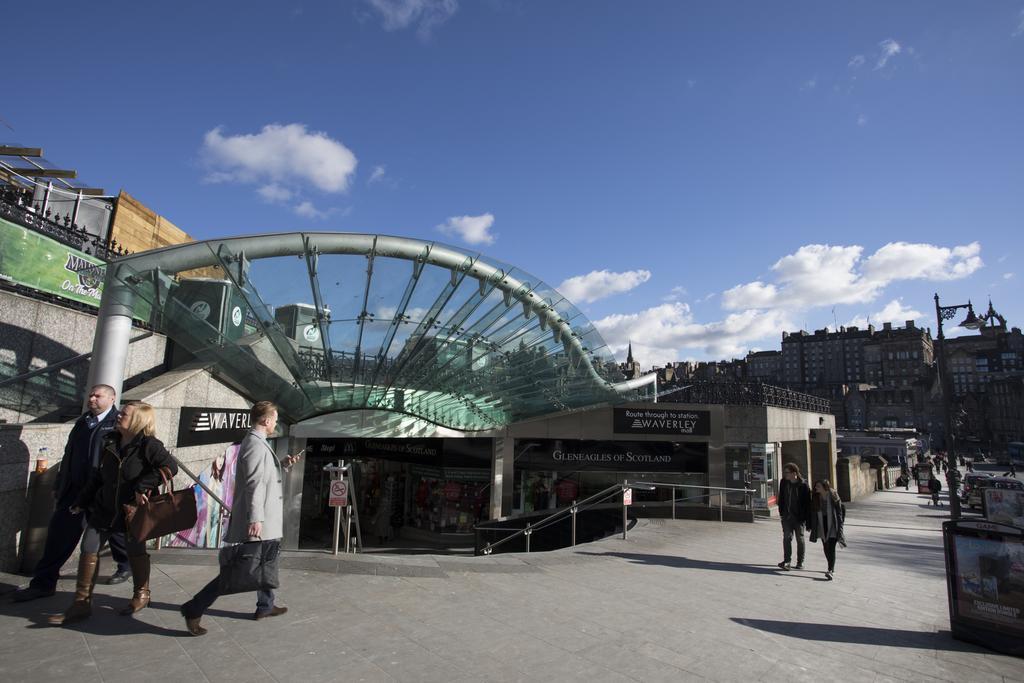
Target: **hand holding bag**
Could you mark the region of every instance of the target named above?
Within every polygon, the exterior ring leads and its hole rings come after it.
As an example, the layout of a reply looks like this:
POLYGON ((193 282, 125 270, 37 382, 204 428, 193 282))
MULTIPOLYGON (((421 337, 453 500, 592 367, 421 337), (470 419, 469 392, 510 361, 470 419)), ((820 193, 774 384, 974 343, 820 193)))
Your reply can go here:
POLYGON ((275 589, 279 587, 277 560, 279 549, 279 540, 252 541, 226 546, 219 553, 220 567, 220 595, 275 589))
POLYGON ((194 527, 197 521, 197 508, 194 489, 192 487, 179 491, 174 491, 173 482, 169 477, 164 467, 160 471, 164 486, 164 493, 152 496, 144 506, 124 505, 127 530, 136 541, 141 542, 194 527))

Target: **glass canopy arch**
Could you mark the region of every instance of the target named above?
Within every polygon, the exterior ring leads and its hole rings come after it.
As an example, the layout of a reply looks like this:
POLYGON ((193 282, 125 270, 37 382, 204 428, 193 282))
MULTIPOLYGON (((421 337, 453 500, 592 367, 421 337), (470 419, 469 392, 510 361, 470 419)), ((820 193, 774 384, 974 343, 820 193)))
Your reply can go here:
POLYGON ((250 397, 274 399, 288 419, 296 421, 343 410, 378 409, 408 414, 446 427, 466 431, 497 429, 518 421, 599 404, 654 399, 654 374, 625 381, 609 348, 591 322, 554 288, 524 271, 476 253, 433 242, 375 234, 304 232, 272 234, 190 243, 127 256, 108 265, 101 318, 113 310, 142 320, 212 367, 215 374, 250 397))

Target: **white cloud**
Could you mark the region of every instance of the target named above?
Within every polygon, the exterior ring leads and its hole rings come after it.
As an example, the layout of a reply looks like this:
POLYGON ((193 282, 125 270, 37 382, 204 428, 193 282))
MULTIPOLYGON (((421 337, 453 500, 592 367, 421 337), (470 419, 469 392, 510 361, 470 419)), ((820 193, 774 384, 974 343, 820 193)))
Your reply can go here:
POLYGON ((590 303, 620 293, 626 292, 649 280, 651 276, 650 270, 637 270, 621 272, 613 272, 606 270, 595 270, 587 274, 571 277, 562 282, 556 289, 572 302, 577 304, 590 303))
POLYGON ((611 315, 593 322, 612 351, 621 354, 632 341, 634 355, 644 368, 659 365, 697 354, 717 358, 737 357, 745 354, 754 341, 777 342, 782 330, 793 326, 782 311, 758 311, 750 310, 728 315, 724 320, 707 323, 696 323, 687 304, 675 302, 662 304, 636 313, 611 315))
POLYGON ((896 40, 890 38, 879 43, 880 53, 876 65, 875 70, 883 69, 891 58, 899 54, 903 48, 896 40))
POLYGON ((897 298, 889 302, 885 307, 869 316, 857 316, 848 322, 847 326, 854 326, 866 329, 869 323, 877 326, 887 322, 899 324, 912 320, 916 321, 924 317, 924 313, 903 305, 902 298, 897 298))
POLYGON ((857 118, 857 125, 862 127, 866 125, 868 121, 867 116, 863 114, 859 114, 857 118))
POLYGON ((478 216, 457 216, 449 217, 446 223, 437 226, 438 230, 447 235, 457 236, 469 244, 493 244, 496 238, 490 231, 496 219, 489 212, 478 216))
POLYGON ((325 218, 329 215, 329 212, 320 210, 315 207, 313 203, 307 200, 300 203, 293 208, 294 213, 302 217, 317 220, 325 218))
POLYGON ((673 301, 678 301, 679 299, 687 294, 687 290, 681 286, 674 286, 669 292, 669 293, 662 297, 662 300, 670 302, 673 301))
POLYGON ((1014 278, 1015 277, 1015 273, 1009 272, 1002 274, 1002 278, 1005 280, 1009 280, 1014 278))
POLYGON ((376 165, 373 169, 369 178, 367 181, 367 184, 373 184, 377 182, 381 181, 385 178, 386 172, 386 167, 383 165, 376 165))
POLYGON ((864 260, 862 246, 806 245, 777 261, 772 268, 775 282, 756 281, 735 286, 723 293, 723 307, 728 310, 777 308, 800 309, 842 304, 856 304, 872 301, 892 282, 903 280, 947 281, 964 278, 981 268, 980 244, 976 242, 952 248, 902 242, 893 242, 885 245, 864 260))
POLYGON ((366 0, 382 21, 383 28, 387 31, 403 30, 415 24, 417 35, 422 39, 428 39, 433 31, 453 16, 458 9, 458 0, 366 0))
POLYGON ((267 201, 272 202, 287 202, 293 195, 293 191, 276 184, 272 183, 261 187, 257 190, 258 194, 267 201))
POLYGON ((213 182, 235 182, 261 184, 265 187, 288 188, 294 192, 296 186, 309 185, 328 193, 346 192, 357 165, 356 155, 343 144, 320 131, 308 131, 304 124, 295 123, 286 125, 268 124, 257 134, 224 135, 222 126, 206 132, 201 151, 210 170, 206 180, 213 182))
POLYGON ((1018 16, 1018 24, 1016 28, 1011 35, 1014 37, 1018 37, 1024 34, 1024 9, 1022 9, 1018 16))
POLYGON ((859 54, 854 56, 849 60, 848 64, 848 68, 855 69, 859 68, 864 65, 865 61, 866 61, 864 55, 859 54))

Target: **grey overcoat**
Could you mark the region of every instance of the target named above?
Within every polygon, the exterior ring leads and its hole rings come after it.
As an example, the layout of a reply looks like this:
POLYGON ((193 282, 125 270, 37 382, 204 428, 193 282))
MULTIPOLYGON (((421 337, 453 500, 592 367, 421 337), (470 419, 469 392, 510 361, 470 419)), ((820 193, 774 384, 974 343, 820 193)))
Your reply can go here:
POLYGON ((224 541, 228 543, 239 543, 251 540, 248 536, 249 523, 262 522, 261 540, 279 539, 283 537, 283 503, 281 463, 263 435, 251 430, 241 442, 238 455, 231 515, 224 541))

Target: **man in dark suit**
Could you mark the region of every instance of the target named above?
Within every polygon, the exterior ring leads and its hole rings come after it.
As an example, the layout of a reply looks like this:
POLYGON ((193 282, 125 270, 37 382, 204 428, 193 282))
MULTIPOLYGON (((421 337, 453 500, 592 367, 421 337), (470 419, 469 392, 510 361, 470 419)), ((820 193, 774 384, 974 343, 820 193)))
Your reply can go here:
POLYGON ((795 534, 797 543, 797 560, 796 569, 802 569, 805 556, 804 527, 809 525, 811 496, 809 487, 802 478, 798 466, 788 462, 783 468, 783 478, 780 483, 777 500, 784 536, 783 540, 784 560, 777 565, 781 569, 787 571, 791 570, 792 550, 792 539, 795 534))
MULTIPOLYGON (((115 402, 116 396, 114 389, 106 385, 95 385, 90 391, 88 398, 88 411, 77 420, 68 438, 64 453, 56 479, 53 494, 56 506, 49 524, 43 555, 36 567, 29 586, 15 592, 14 601, 23 602, 55 594, 60 570, 74 552, 83 534, 83 517, 74 515, 69 510, 97 466, 104 436, 115 428, 118 412, 115 402)), ((112 559, 117 563, 117 570, 108 583, 121 583, 129 576, 129 567, 123 534, 115 534, 110 541, 112 559)))

